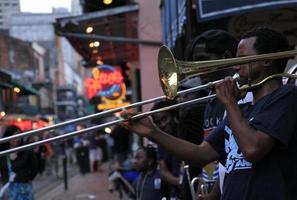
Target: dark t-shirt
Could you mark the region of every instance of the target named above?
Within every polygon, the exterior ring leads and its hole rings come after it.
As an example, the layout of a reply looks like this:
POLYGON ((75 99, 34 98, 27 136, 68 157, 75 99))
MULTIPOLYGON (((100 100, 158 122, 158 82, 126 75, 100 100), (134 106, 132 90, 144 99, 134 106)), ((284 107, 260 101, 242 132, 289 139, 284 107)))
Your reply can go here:
MULTIPOLYGON (((30 182, 34 179, 38 172, 38 161, 35 152, 28 150, 27 151, 19 152, 17 158, 13 160, 10 160, 11 164, 12 170, 16 175, 15 179, 14 177, 14 182, 19 183, 26 183, 30 182)), ((6 183, 9 179, 9 174, 8 169, 7 158, 5 157, 1 157, 0 162, 0 171, 3 178, 3 182, 6 183)))
POLYGON ((297 90, 295 86, 291 85, 286 85, 259 100, 255 105, 247 107, 243 111, 244 115, 248 120, 250 125, 274 138, 276 143, 272 150, 263 158, 259 161, 253 163, 246 161, 237 144, 231 129, 225 119, 205 140, 219 153, 221 163, 224 163, 227 171, 225 178, 222 199, 235 200, 239 199, 260 200, 268 200, 297 199, 297 158, 296 154, 297 150, 297 106, 296 102, 297 98, 297 90))
POLYGON ((137 199, 142 200, 160 200, 165 196, 159 171, 156 169, 155 169, 151 171, 146 173, 147 174, 142 173, 139 175, 134 184, 136 192, 137 198, 137 199))
POLYGON ((204 130, 204 136, 207 136, 213 129, 217 127, 219 123, 223 120, 225 109, 223 104, 217 99, 213 99, 207 103, 204 114, 204 122, 203 126, 204 130))
POLYGON ((130 142, 131 132, 127 129, 121 126, 116 126, 112 133, 111 132, 111 136, 114 140, 114 149, 115 153, 128 153, 130 150, 130 142))

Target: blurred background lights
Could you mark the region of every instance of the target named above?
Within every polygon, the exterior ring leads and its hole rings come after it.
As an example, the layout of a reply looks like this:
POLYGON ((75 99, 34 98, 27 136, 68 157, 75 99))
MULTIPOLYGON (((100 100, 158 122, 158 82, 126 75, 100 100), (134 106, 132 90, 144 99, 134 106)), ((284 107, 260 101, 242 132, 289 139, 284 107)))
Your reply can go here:
POLYGON ((103 0, 103 3, 107 5, 111 4, 113 1, 111 0, 103 0))
POLYGON ((15 86, 13 90, 15 91, 13 92, 20 93, 20 88, 16 87, 15 86))
POLYGON ((104 64, 102 60, 97 60, 96 63, 97 65, 101 65, 104 64))
POLYGON ((92 33, 93 31, 93 27, 87 27, 86 29, 86 33, 92 33))
POLYGON ((94 44, 94 47, 99 47, 100 46, 100 42, 98 41, 96 41, 92 44, 94 44))
POLYGON ((0 117, 3 117, 7 114, 3 111, 0 112, 0 117))
POLYGON ((107 127, 104 129, 106 133, 110 134, 112 132, 111 128, 107 127))

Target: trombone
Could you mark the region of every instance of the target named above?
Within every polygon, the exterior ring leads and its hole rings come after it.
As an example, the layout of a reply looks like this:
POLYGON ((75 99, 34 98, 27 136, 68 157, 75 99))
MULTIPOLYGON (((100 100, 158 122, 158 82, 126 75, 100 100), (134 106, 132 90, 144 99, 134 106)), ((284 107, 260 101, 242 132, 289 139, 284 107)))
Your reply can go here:
MULTIPOLYGON (((176 60, 168 47, 162 46, 159 51, 158 58, 158 67, 161 86, 165 95, 129 105, 122 107, 82 117, 39 129, 29 131, 8 137, 0 139, 0 144, 23 138, 71 124, 73 124, 101 117, 130 108, 139 106, 163 100, 167 98, 170 99, 174 99, 177 95, 181 95, 213 87, 215 85, 223 81, 223 79, 215 81, 189 89, 177 92, 179 81, 183 79, 185 76, 194 74, 199 75, 229 68, 233 66, 268 59, 270 60, 291 57, 297 54, 297 50, 288 51, 243 57, 217 60, 207 61, 188 62, 176 60)), ((32 143, 27 144, 0 152, 0 157, 8 155, 8 154, 32 148, 44 144, 73 137, 80 134, 105 128, 125 121, 127 119, 118 119, 113 121, 76 131, 32 143)), ((207 101, 217 96, 213 94, 211 95, 181 103, 167 107, 139 114, 132 117, 131 119, 137 119, 160 112, 184 106, 207 101)), ((279 74, 275 74, 264 79, 258 83, 250 85, 245 85, 240 88, 243 90, 248 90, 254 87, 257 87, 268 80, 279 77, 285 77, 295 79, 297 79, 297 75, 286 73, 279 74)), ((236 73, 233 79, 238 79, 239 77, 236 73)))

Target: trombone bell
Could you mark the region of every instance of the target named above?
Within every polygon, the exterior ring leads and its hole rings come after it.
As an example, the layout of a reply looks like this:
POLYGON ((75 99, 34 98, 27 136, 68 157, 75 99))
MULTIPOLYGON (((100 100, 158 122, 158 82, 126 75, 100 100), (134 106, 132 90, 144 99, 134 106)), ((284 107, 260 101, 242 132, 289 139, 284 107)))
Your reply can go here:
POLYGON ((164 46, 162 46, 159 51, 158 58, 158 67, 160 83, 164 94, 170 99, 174 99, 176 95, 178 88, 178 81, 179 77, 178 72, 178 67, 175 59, 172 53, 168 47, 164 46))

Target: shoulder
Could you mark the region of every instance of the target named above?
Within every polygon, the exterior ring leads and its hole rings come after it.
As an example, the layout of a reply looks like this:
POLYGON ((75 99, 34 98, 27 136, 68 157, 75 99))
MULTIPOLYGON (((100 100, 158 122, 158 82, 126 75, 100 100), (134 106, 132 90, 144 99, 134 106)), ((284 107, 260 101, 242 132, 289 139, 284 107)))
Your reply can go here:
POLYGON ((279 101, 285 101, 289 103, 291 103, 289 102, 295 103, 297 96, 297 88, 296 86, 291 84, 287 84, 282 86, 278 89, 272 93, 268 96, 269 102, 269 104, 272 104, 279 101))
POLYGON ((274 92, 274 96, 283 96, 292 94, 296 95, 297 93, 297 87, 295 85, 291 84, 288 84, 281 86, 279 89, 274 92))

